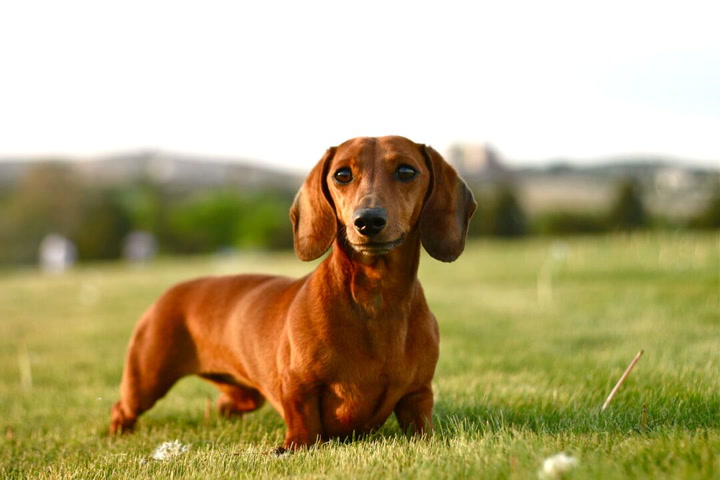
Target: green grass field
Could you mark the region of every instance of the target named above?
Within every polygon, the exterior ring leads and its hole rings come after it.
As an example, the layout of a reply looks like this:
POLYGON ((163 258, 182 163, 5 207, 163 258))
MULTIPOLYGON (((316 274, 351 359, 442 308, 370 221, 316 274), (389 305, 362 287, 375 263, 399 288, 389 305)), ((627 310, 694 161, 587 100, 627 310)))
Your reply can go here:
POLYGON ((566 478, 720 478, 720 245, 718 235, 638 235, 626 237, 581 238, 564 241, 540 239, 507 243, 473 242, 454 265, 423 258, 420 274, 429 302, 441 325, 441 356, 435 379, 435 435, 426 439, 408 439, 401 434, 393 417, 378 433, 350 444, 333 443, 278 459, 268 453, 283 440, 284 423, 269 406, 241 419, 227 420, 205 413, 208 399, 216 396, 213 386, 194 378, 185 379, 141 419, 137 433, 113 439, 107 435, 110 406, 116 399, 126 344, 137 317, 168 286, 183 279, 208 274, 260 271, 300 275, 312 269, 289 254, 162 260, 142 270, 118 264, 84 266, 64 276, 46 276, 30 270, 0 271, 0 477, 5 478, 350 478, 536 478, 545 457, 564 451, 580 460, 566 478), (641 348, 646 352, 607 410, 601 414, 600 406, 628 364, 641 348), (177 439, 190 447, 187 453, 169 461, 154 461, 149 456, 160 443, 177 439))

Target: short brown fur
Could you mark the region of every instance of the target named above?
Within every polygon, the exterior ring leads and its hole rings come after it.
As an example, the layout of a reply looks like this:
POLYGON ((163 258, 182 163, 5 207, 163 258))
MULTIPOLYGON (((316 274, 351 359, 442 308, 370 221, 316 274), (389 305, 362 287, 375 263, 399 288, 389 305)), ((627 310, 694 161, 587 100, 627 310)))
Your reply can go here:
POLYGON ((111 433, 131 431, 139 415, 148 409, 182 376, 196 374, 215 384, 221 392, 217 405, 222 414, 239 414, 259 408, 266 399, 284 418, 287 429, 282 449, 298 449, 334 437, 346 437, 367 432, 380 426, 394 412, 402 429, 421 435, 432 430, 433 394, 431 384, 438 356, 438 325, 427 304, 417 274, 421 243, 434 258, 452 262, 463 250, 468 223, 477 205, 465 184, 435 150, 402 137, 356 138, 328 150, 306 179, 291 208, 296 253, 303 261, 318 258, 332 246, 332 251, 311 274, 299 279, 265 275, 242 275, 201 278, 180 284, 167 291, 141 318, 130 341, 121 386, 121 399, 112 407, 111 433), (387 214, 380 232, 362 233, 356 218, 366 209, 387 214), (344 168, 350 169, 353 179, 346 184, 336 180, 335 173, 344 168), (410 179, 400 177, 401 167, 418 173, 410 179))

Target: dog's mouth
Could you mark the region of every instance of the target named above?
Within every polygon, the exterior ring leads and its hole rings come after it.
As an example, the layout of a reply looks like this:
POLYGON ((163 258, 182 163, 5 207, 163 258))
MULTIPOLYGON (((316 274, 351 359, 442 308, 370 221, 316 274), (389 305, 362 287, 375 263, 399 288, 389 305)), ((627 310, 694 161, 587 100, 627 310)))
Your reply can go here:
POLYGON ((399 239, 387 242, 373 242, 371 241, 363 243, 350 243, 353 249, 363 254, 370 255, 385 255, 395 248, 401 245, 405 239, 405 233, 398 238, 399 239))

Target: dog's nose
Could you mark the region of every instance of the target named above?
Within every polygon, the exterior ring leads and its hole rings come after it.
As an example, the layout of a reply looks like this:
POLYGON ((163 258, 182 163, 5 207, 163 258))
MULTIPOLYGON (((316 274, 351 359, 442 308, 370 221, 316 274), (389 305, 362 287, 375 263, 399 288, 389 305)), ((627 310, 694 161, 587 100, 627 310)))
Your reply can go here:
POLYGON ((377 234, 384 229, 387 223, 387 213, 385 209, 381 208, 366 208, 357 210, 354 214, 354 226, 359 233, 365 236, 372 236, 377 234))

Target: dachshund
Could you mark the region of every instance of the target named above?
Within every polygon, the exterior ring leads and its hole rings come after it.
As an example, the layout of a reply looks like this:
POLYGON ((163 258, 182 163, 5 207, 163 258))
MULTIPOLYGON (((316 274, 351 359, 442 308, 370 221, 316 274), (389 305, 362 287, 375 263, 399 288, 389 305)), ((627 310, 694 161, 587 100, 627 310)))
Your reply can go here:
POLYGON ((302 261, 312 261, 331 251, 311 273, 299 279, 268 275, 250 274, 199 278, 172 287, 141 316, 129 343, 118 401, 112 408, 110 433, 132 431, 139 415, 153 406, 180 378, 194 373, 219 388, 218 409, 224 416, 257 410, 266 400, 279 412, 288 428, 280 452, 308 447, 331 438, 346 438, 376 430, 394 413, 401 428, 409 434, 423 435, 432 431, 433 390, 431 385, 439 353, 439 326, 428 306, 417 275, 421 244, 433 258, 451 263, 463 252, 470 219, 477 207, 473 195, 454 169, 432 148, 398 136, 354 138, 328 150, 306 178, 290 208, 295 253, 302 261))

